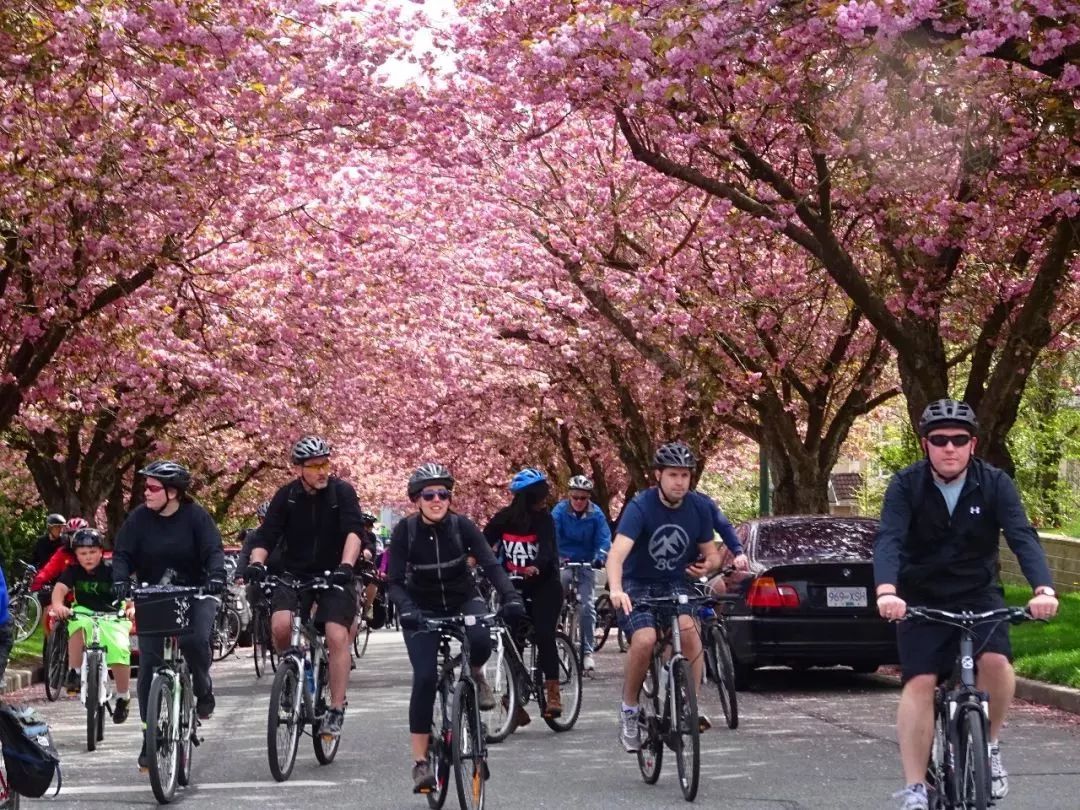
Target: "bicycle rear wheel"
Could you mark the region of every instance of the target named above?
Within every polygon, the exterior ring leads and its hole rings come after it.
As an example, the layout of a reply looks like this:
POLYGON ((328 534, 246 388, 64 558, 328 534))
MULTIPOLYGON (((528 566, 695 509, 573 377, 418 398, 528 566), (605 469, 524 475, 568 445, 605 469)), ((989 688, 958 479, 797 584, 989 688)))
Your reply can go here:
POLYGON ((268 758, 271 774, 277 782, 288 780, 294 766, 301 732, 303 727, 302 712, 302 701, 299 697, 300 676, 296 659, 288 657, 283 659, 276 673, 271 690, 267 732, 268 758))
POLYGON ((85 663, 86 670, 85 677, 85 702, 86 714, 87 750, 91 752, 95 750, 99 738, 98 734, 102 712, 102 707, 99 700, 101 661, 101 653, 90 649, 86 654, 85 663))
POLYGON ((582 674, 578 654, 578 648, 573 645, 568 637, 561 633, 556 633, 556 648, 559 670, 559 685, 562 702, 562 713, 557 717, 550 717, 545 713, 543 717, 547 725, 556 732, 568 731, 575 725, 580 712, 582 699, 582 674))
POLYGON ((653 684, 650 694, 643 689, 640 696, 639 711, 639 733, 641 740, 641 746, 637 753, 638 764, 643 780, 648 784, 655 784, 659 778, 662 769, 664 746, 660 731, 659 701, 657 697, 657 681, 656 662, 655 657, 651 662, 645 681, 653 684))
POLYGON ((432 731, 429 740, 428 761, 435 779, 435 787, 426 794, 429 807, 438 810, 443 807, 447 796, 452 766, 452 709, 455 675, 452 664, 444 669, 437 688, 432 724, 432 731))
POLYGON ((23 593, 12 598, 9 608, 15 644, 24 641, 31 636, 36 629, 41 619, 42 613, 42 607, 35 594, 23 593))
POLYGON ((193 690, 189 679, 185 679, 182 689, 181 698, 181 714, 179 728, 179 756, 178 781, 181 786, 186 786, 190 784, 193 764, 193 756, 198 723, 193 698, 193 690))
POLYGON ((616 622, 616 614, 609 595, 605 593, 600 595, 595 601, 594 606, 596 617, 594 628, 594 642, 593 649, 596 653, 604 646, 612 629, 616 622))
POLYGON ((671 670, 673 697, 673 708, 671 744, 674 749, 681 790, 686 801, 694 801, 698 790, 700 771, 700 757, 699 720, 694 682, 689 661, 680 657, 672 663, 671 670))
POLYGON ((366 651, 368 645, 371 629, 365 620, 361 624, 353 641, 353 653, 357 659, 362 658, 366 651))
POLYGON ((482 810, 485 800, 487 773, 486 752, 483 745, 483 736, 476 707, 475 689, 471 682, 459 680, 455 688, 453 700, 452 757, 455 774, 455 780, 460 806, 464 810, 482 810))
POLYGON ((989 757, 985 729, 985 717, 977 707, 962 707, 958 723, 959 741, 959 796, 961 806, 973 810, 986 810, 990 802, 990 772, 989 757))
POLYGON ((264 643, 263 616, 261 610, 256 610, 253 615, 251 636, 252 640, 252 653, 256 676, 257 678, 261 678, 263 673, 268 669, 266 659, 267 649, 264 643))
POLYGON ((45 673, 45 688, 47 699, 55 702, 60 696, 64 687, 64 682, 68 668, 67 642, 68 638, 66 622, 57 621, 48 637, 45 646, 45 658, 43 662, 45 673))
POLYGON ((178 766, 177 725, 179 718, 174 716, 173 697, 174 685, 171 678, 157 674, 152 682, 148 698, 146 738, 149 761, 149 772, 152 791, 160 804, 170 803, 174 797, 178 781, 178 766))
POLYGON ((737 729, 739 722, 734 666, 726 632, 722 626, 715 625, 709 629, 705 651, 709 675, 717 689, 722 710, 729 729, 737 729))

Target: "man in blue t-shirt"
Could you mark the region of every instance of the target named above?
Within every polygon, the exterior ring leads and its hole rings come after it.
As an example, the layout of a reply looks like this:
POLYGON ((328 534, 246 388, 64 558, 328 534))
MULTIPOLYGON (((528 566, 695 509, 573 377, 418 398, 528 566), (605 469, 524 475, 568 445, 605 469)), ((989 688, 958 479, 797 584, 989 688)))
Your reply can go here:
MULTIPOLYGON (((676 442, 662 445, 655 454, 653 463, 657 486, 639 493, 624 509, 606 565, 612 604, 620 613, 620 623, 630 642, 626 663, 620 719, 622 743, 628 752, 639 751, 641 743, 638 715, 638 698, 650 661, 657 634, 655 616, 649 608, 635 607, 635 601, 645 597, 665 597, 687 592, 686 575, 701 577, 720 568, 720 554, 713 540, 713 517, 706 498, 691 493, 692 475, 697 463, 694 454, 684 443, 676 442)), ((700 683, 704 664, 700 640, 689 605, 678 606, 683 655, 691 661, 695 682, 700 683)))

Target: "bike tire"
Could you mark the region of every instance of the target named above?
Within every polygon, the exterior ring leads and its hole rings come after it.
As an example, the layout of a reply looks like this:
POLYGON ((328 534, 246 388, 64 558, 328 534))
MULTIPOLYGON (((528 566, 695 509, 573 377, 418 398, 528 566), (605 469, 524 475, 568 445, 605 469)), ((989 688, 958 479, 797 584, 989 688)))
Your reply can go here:
POLYGON ((664 749, 663 740, 659 732, 659 704, 655 686, 658 682, 655 659, 652 659, 646 675, 646 682, 651 679, 654 687, 651 695, 642 690, 639 705, 639 721, 641 740, 641 745, 637 753, 638 766, 645 784, 655 784, 658 780, 662 769, 664 749))
POLYGON ((725 629, 719 625, 714 625, 709 632, 709 642, 706 648, 721 706, 728 728, 732 730, 737 729, 739 724, 737 691, 735 685, 735 670, 729 641, 725 629))
POLYGON ((57 701, 64 689, 64 681, 68 670, 67 651, 67 633, 66 622, 58 621, 54 626, 46 641, 44 666, 45 674, 45 689, 47 698, 50 702, 57 701))
POLYGON ((87 751, 92 752, 97 748, 99 724, 102 713, 102 707, 98 700, 99 691, 101 687, 100 680, 100 659, 101 653, 91 650, 86 654, 85 697, 87 740, 87 751))
POLYGON ((356 658, 359 659, 363 657, 367 648, 371 631, 370 626, 365 622, 361 624, 353 641, 353 651, 356 658))
POLYGON ((672 739, 680 785, 684 799, 689 802, 695 799, 698 791, 700 772, 700 730, 694 681, 688 659, 679 658, 671 664, 671 684, 673 691, 673 715, 670 719, 673 732, 672 739))
POLYGON ((950 803, 948 797, 950 789, 951 777, 947 772, 949 758, 947 754, 948 746, 947 717, 938 697, 935 701, 935 713, 934 732, 925 781, 927 789, 930 810, 946 810, 950 803))
POLYGON ((316 758, 321 765, 327 765, 333 762, 340 745, 340 735, 329 737, 324 736, 320 733, 321 719, 329 709, 330 701, 330 692, 327 677, 327 665, 325 664, 320 669, 319 681, 317 685, 315 705, 315 719, 312 724, 312 737, 314 750, 316 758))
POLYGON ((596 615, 596 619, 594 627, 594 652, 601 650, 606 642, 616 619, 615 612, 608 594, 602 594, 594 601, 594 608, 596 615))
POLYGON ((160 804, 168 804, 173 800, 178 783, 179 759, 176 733, 178 718, 173 716, 173 684, 170 678, 157 674, 153 679, 148 697, 146 739, 149 758, 149 775, 153 793, 160 804))
POLYGON ((519 699, 516 680, 505 644, 512 643, 505 635, 502 644, 498 644, 483 668, 485 678, 491 687, 496 699, 496 708, 482 713, 483 720, 487 731, 485 740, 490 744, 496 744, 505 740, 515 729, 515 718, 519 699))
POLYGON ((961 806, 973 810, 986 810, 990 804, 990 786, 991 776, 986 735, 985 717, 979 708, 970 706, 962 708, 957 724, 959 739, 958 797, 961 806))
POLYGON ((254 666, 257 679, 261 678, 267 668, 265 657, 268 650, 264 645, 263 617, 261 611, 256 610, 252 618, 252 653, 254 666))
POLYGON ((452 666, 444 669, 439 681, 433 713, 432 732, 429 739, 428 760, 435 779, 435 787, 427 795, 428 806, 434 810, 440 810, 444 805, 448 792, 452 768, 452 708, 455 677, 452 666))
POLYGON ((14 632, 13 633, 15 643, 23 642, 33 634, 41 620, 42 614, 42 607, 35 594, 22 593, 12 599, 9 609, 14 632))
POLYGON ((295 658, 284 658, 276 672, 272 686, 268 713, 267 744, 269 767, 275 781, 284 782, 289 778, 295 763, 301 733, 303 729, 302 700, 296 700, 301 675, 295 658))
POLYGON ((213 661, 221 661, 234 651, 239 638, 241 621, 238 611, 233 606, 227 606, 220 611, 215 619, 212 647, 213 651, 213 661))
POLYGON ((452 747, 452 758, 459 804, 462 810, 483 810, 486 794, 487 764, 482 742, 482 731, 478 727, 478 714, 475 707, 476 695, 474 686, 468 681, 458 680, 453 697, 453 718, 451 735, 452 747))
POLYGON ((559 684, 562 701, 562 713, 557 717, 543 716, 544 722, 555 732, 565 732, 573 728, 579 716, 582 703, 582 673, 577 649, 565 634, 557 632, 555 641, 559 670, 559 684))
POLYGON ((198 723, 193 698, 193 690, 189 681, 184 681, 181 699, 181 716, 179 746, 178 782, 180 786, 188 786, 191 782, 194 749, 198 723))

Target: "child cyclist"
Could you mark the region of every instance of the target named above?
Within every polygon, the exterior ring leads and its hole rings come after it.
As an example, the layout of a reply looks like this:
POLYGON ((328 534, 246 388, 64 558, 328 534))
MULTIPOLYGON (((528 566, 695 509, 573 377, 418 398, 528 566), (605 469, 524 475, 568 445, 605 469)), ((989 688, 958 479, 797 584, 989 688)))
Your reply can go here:
MULTIPOLYGON (((87 612, 114 613, 112 617, 99 622, 101 640, 106 649, 106 659, 114 677, 117 696, 113 716, 113 723, 123 723, 127 718, 130 700, 130 640, 131 622, 119 615, 112 592, 112 568, 103 559, 103 544, 100 532, 92 528, 82 528, 75 533, 70 542, 77 561, 65 570, 55 585, 52 594, 51 610, 57 618, 68 619, 69 637, 68 654, 70 663, 81 665, 85 637, 91 630, 91 623, 86 617, 87 612), (74 593, 74 604, 70 608, 65 605, 65 598, 70 591, 74 593)), ((67 677, 67 692, 78 693, 81 684, 79 670, 71 668, 67 677)))

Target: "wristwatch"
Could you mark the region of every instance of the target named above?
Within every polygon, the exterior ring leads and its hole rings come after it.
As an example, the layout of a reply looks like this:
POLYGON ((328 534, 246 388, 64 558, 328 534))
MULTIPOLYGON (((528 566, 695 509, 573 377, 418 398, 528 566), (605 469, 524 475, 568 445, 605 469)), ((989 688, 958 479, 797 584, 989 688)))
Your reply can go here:
POLYGON ((1056 591, 1052 587, 1046 586, 1040 586, 1034 589, 1034 593, 1036 596, 1041 595, 1045 595, 1057 598, 1056 597, 1056 591))

